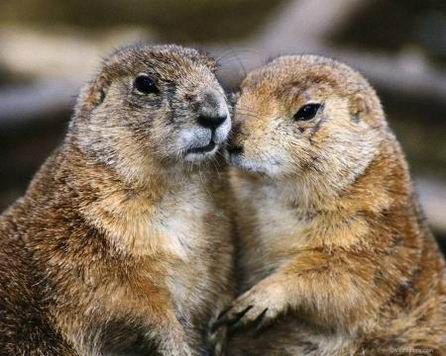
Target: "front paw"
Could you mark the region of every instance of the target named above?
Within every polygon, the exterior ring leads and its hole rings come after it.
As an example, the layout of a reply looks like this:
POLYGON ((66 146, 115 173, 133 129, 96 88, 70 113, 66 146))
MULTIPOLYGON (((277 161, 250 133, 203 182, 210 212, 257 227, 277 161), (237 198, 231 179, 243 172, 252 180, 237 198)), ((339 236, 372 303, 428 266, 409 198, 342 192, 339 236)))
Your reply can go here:
POLYGON ((255 329, 254 333, 259 334, 278 317, 277 316, 286 309, 284 289, 281 285, 266 280, 260 283, 233 301, 229 307, 221 313, 213 326, 213 331, 224 325, 228 325, 230 333, 241 327, 251 326, 255 329))

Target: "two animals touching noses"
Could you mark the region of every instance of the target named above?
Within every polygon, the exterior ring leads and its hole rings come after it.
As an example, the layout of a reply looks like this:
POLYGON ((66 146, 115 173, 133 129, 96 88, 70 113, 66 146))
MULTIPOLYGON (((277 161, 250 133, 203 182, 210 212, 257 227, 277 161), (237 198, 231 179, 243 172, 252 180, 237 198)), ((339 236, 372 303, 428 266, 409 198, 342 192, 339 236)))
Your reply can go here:
POLYGON ((26 192, 0 216, 0 349, 2 355, 328 355, 446 354, 446 286, 444 258, 427 226, 413 189, 407 164, 399 144, 388 125, 378 97, 365 78, 349 67, 332 59, 309 55, 282 56, 247 74, 230 104, 216 76, 216 60, 196 50, 173 45, 149 46, 141 45, 122 48, 106 59, 96 75, 80 92, 65 138, 32 179, 26 192))

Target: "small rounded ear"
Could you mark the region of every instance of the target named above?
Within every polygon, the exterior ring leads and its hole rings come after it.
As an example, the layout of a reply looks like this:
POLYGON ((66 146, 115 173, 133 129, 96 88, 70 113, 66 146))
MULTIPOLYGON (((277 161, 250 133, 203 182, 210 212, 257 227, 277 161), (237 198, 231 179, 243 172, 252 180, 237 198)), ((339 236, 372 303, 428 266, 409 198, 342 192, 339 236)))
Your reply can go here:
POLYGON ((83 103, 88 107, 92 109, 98 106, 104 101, 111 83, 104 75, 99 75, 95 80, 88 85, 84 92, 82 96, 83 103))
POLYGON ((369 112, 369 106, 367 102, 367 98, 365 98, 361 93, 357 93, 359 94, 354 95, 352 101, 351 99, 350 107, 350 111, 352 116, 352 120, 356 122, 360 121, 361 117, 369 112))

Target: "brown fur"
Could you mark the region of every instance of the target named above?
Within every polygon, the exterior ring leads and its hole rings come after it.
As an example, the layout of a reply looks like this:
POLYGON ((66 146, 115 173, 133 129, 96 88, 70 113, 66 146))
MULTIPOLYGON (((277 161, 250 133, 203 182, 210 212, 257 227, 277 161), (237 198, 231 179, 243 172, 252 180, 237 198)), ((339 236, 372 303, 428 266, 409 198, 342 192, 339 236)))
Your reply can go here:
MULTIPOLYGON (((231 229, 226 200, 228 184, 223 163, 214 154, 187 160, 186 145, 204 144, 211 134, 197 126, 196 119, 206 93, 214 93, 213 110, 227 110, 224 94, 213 73, 216 62, 195 50, 174 46, 138 46, 120 50, 105 61, 95 80, 82 91, 66 138, 61 146, 47 161, 33 180, 25 195, 10 207, 0 219, 0 350, 7 355, 77 355, 126 354, 196 355, 210 349, 207 339, 208 324, 216 315, 216 308, 228 302, 232 295, 232 258, 231 229), (132 88, 133 79, 141 72, 148 73, 156 82, 160 93, 140 96, 132 88), (185 129, 197 135, 181 136, 185 129)), ((221 145, 229 128, 225 127, 216 136, 221 145)))
POLYGON ((444 259, 426 225, 415 198, 406 162, 396 139, 388 127, 378 97, 365 79, 347 66, 326 58, 302 55, 282 57, 249 74, 242 84, 239 98, 235 108, 234 122, 237 126, 229 159, 238 169, 233 172, 232 182, 236 197, 242 295, 237 298, 215 325, 231 324, 235 334, 230 342, 229 351, 230 355, 290 355, 413 354, 441 354, 446 352, 446 292, 444 259), (322 103, 317 115, 309 121, 298 121, 292 117, 305 103, 322 103), (270 327, 257 338, 252 327, 261 329, 270 327))

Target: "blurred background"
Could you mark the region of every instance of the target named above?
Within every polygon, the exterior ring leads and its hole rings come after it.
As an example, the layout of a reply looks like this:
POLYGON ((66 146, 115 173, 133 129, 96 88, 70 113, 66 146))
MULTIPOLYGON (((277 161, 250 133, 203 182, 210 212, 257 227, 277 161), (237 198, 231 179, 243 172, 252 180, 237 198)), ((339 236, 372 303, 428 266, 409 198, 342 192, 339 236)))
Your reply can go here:
POLYGON ((102 57, 120 45, 140 40, 151 43, 173 42, 205 49, 218 58, 220 64, 219 75, 227 89, 235 88, 245 72, 264 63, 267 59, 278 54, 305 52, 328 55, 346 62, 361 71, 376 88, 381 97, 390 122, 405 149, 427 217, 442 248, 446 250, 446 1, 411 0, 140 0, 0 0, 0 212, 22 194, 36 170, 61 140, 72 112, 72 105, 79 88, 94 72, 102 57))

